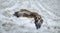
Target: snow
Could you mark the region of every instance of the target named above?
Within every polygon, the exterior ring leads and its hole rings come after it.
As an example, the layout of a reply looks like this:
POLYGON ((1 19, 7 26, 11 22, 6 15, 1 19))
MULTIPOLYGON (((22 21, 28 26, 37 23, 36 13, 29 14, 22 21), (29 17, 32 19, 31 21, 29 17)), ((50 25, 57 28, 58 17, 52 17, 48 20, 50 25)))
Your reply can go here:
POLYGON ((60 33, 60 0, 0 0, 0 33, 60 33), (13 17, 14 12, 19 11, 21 9, 27 9, 32 11, 30 12, 36 12, 42 16, 43 20, 44 20, 42 25, 40 29, 37 30, 34 23, 34 19, 32 18, 28 18, 22 17, 18 18, 14 16, 13 17))

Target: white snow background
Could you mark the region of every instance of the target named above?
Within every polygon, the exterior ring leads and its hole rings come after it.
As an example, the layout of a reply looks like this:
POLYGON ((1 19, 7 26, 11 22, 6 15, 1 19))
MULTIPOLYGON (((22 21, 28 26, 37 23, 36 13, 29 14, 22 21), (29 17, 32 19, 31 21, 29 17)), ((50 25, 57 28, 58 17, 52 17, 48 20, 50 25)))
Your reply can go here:
POLYGON ((0 33, 60 33, 60 0, 0 0, 0 33), (32 18, 33 19, 29 18, 30 19, 26 18, 22 18, 24 17, 18 18, 14 16, 13 17, 14 12, 19 11, 21 9, 27 9, 31 11, 32 12, 36 12, 42 16, 43 20, 44 20, 42 25, 40 29, 37 30, 34 23, 34 19, 32 18))

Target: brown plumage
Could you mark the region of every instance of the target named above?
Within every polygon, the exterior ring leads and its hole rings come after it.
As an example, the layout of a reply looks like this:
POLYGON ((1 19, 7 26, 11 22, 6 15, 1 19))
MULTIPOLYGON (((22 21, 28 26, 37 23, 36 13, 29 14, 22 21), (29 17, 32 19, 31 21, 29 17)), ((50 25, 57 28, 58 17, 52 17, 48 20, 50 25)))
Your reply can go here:
POLYGON ((24 9, 21 9, 21 10, 14 13, 14 16, 19 17, 25 17, 30 18, 34 18, 35 22, 34 22, 37 29, 39 29, 40 28, 42 23, 43 23, 43 19, 42 19, 41 15, 37 14, 36 12, 32 12, 28 10, 24 9))

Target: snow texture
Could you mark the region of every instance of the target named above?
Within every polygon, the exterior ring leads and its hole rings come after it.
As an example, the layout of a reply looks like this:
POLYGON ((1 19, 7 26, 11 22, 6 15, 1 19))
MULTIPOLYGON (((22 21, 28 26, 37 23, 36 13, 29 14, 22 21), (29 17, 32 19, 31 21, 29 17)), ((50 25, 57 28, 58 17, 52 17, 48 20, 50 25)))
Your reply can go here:
POLYGON ((0 33, 60 33, 60 0, 0 0, 0 33), (26 18, 20 17, 22 18, 18 18, 14 16, 13 17, 14 12, 19 11, 21 9, 27 9, 31 11, 32 12, 36 12, 42 16, 43 20, 44 20, 42 25, 40 29, 37 30, 34 23, 34 19, 32 18, 26 18))

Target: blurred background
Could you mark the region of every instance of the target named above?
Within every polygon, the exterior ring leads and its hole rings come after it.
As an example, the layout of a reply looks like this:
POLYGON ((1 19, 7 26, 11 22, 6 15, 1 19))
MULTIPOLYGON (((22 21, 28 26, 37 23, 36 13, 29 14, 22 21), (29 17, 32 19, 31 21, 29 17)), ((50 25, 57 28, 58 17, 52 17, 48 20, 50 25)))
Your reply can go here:
POLYGON ((0 0, 0 33, 60 33, 60 0, 0 0), (34 24, 34 20, 33 19, 23 18, 15 18, 17 17, 13 16, 14 12, 19 11, 21 9, 25 9, 29 10, 33 12, 36 12, 42 16, 43 20, 44 20, 42 25, 40 29, 37 30, 34 24))

